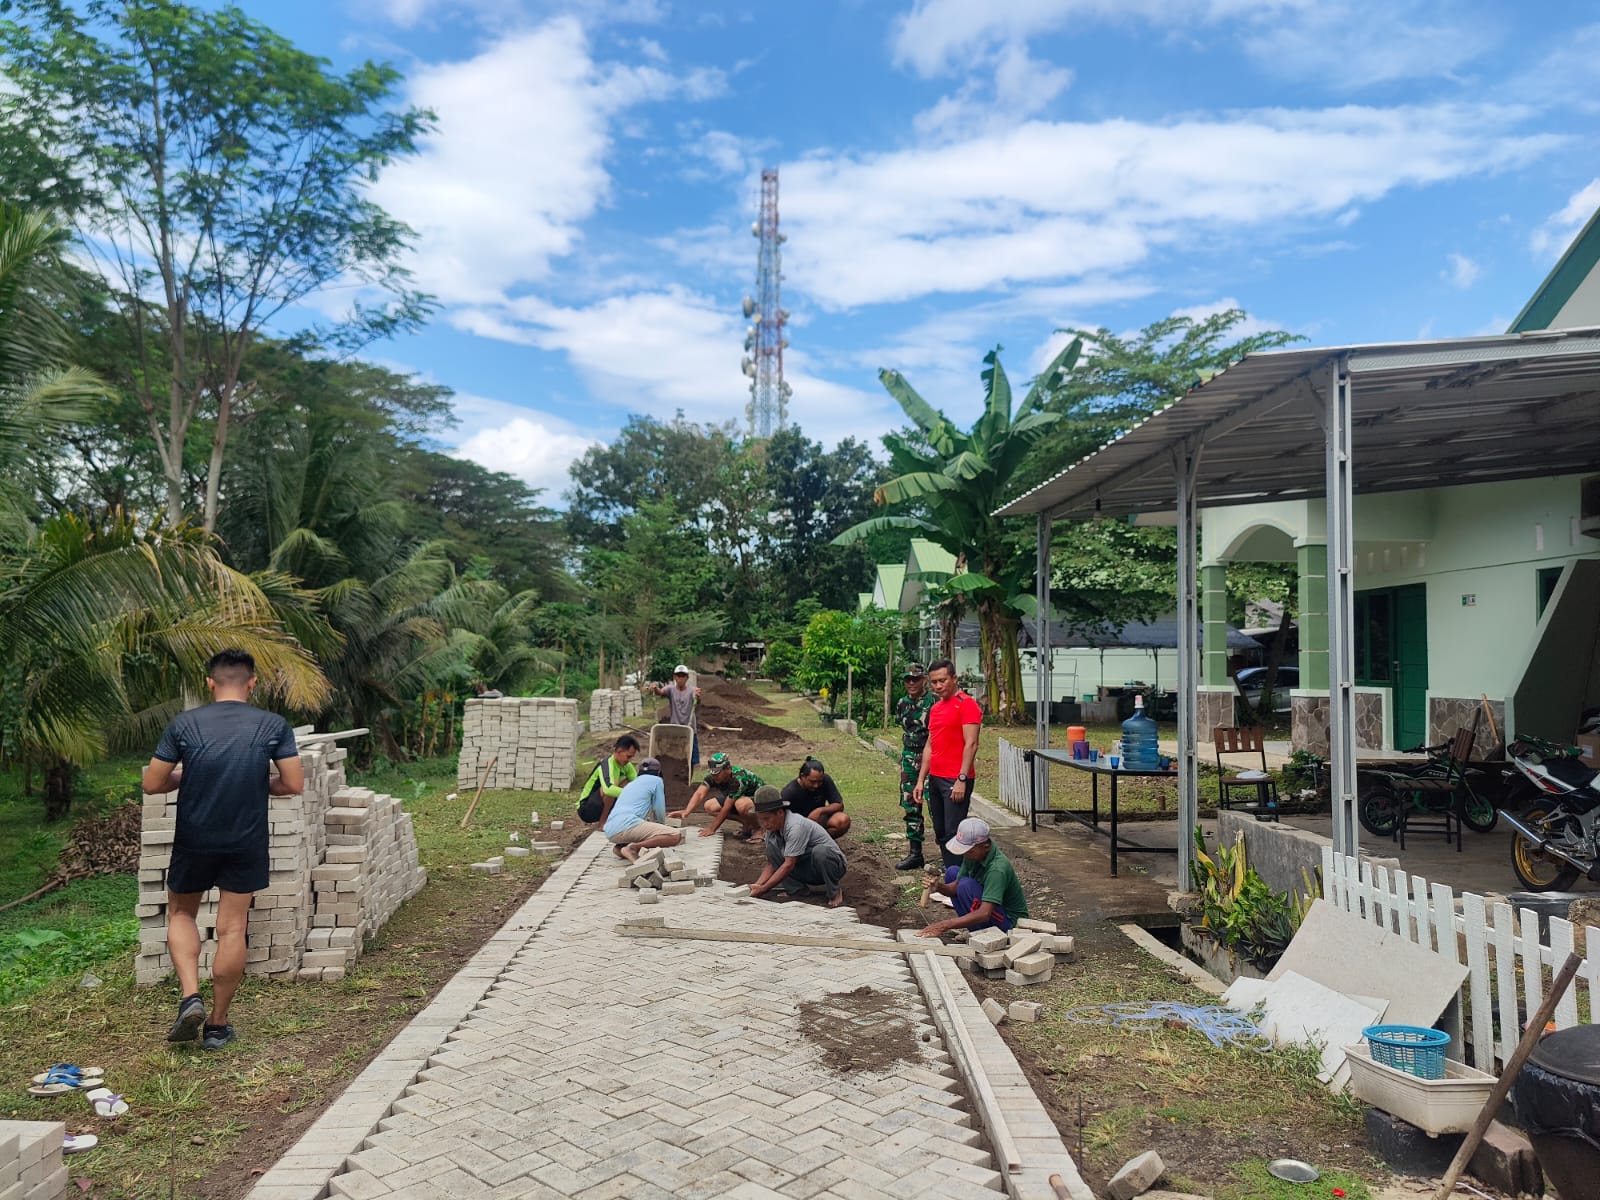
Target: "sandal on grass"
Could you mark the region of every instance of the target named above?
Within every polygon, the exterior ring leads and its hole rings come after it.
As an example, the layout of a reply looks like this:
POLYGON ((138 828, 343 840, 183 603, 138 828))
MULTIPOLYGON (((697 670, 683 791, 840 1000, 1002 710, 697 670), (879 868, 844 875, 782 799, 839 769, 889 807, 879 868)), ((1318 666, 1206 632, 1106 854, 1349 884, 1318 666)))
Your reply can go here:
POLYGON ((109 1088, 102 1087, 87 1091, 86 1096, 97 1116, 106 1119, 112 1119, 127 1112, 129 1107, 123 1095, 111 1092, 109 1088))
POLYGON ((103 1079, 104 1067, 79 1067, 74 1064, 55 1064, 46 1071, 35 1076, 30 1080, 34 1084, 42 1085, 50 1083, 87 1082, 103 1079))
POLYGON ((94 1148, 99 1142, 98 1136, 93 1134, 84 1134, 78 1135, 66 1134, 64 1140, 63 1151, 67 1154, 79 1153, 94 1148))

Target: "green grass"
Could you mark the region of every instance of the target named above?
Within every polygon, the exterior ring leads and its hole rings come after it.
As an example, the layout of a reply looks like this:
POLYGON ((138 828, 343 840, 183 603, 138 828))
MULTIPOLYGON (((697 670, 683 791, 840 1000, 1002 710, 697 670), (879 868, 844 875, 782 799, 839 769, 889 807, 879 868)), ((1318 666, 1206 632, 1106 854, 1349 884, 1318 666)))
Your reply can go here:
POLYGON ((1216 1193, 1217 1200, 1306 1200, 1310 1197, 1332 1197, 1336 1187, 1342 1191, 1346 1200, 1370 1200, 1371 1193, 1366 1183, 1358 1176, 1345 1171, 1323 1171, 1315 1184, 1296 1184, 1278 1179, 1267 1172, 1265 1160, 1240 1163, 1234 1170, 1234 1180, 1223 1184, 1216 1193))

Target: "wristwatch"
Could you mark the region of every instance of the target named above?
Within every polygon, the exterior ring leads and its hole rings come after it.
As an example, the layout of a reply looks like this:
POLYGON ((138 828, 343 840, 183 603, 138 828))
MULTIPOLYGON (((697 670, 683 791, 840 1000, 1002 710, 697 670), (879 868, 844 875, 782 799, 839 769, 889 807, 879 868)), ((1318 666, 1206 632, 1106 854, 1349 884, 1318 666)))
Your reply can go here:
POLYGON ((964 773, 958 775, 957 780, 959 782, 965 783, 970 781, 968 775, 964 773))

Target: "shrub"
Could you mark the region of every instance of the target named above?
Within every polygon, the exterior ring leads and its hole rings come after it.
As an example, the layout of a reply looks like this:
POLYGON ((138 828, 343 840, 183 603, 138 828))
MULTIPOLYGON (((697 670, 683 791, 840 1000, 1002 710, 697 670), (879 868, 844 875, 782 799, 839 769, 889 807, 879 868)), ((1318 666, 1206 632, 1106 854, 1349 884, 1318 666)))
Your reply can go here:
POLYGON ((801 665, 801 649, 791 642, 780 639, 768 642, 763 668, 767 675, 786 688, 791 685, 801 665))

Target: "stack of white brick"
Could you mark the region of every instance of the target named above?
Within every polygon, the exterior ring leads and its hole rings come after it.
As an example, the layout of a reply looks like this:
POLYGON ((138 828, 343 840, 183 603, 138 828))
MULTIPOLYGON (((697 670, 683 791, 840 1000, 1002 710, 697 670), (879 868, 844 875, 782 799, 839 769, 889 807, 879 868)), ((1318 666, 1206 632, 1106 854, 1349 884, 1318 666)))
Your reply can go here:
POLYGON ((627 719, 641 717, 643 712, 643 697, 638 687, 630 686, 618 689, 623 701, 623 719, 625 724, 627 719))
POLYGON ((0 1200, 55 1200, 66 1193, 70 1173, 63 1160, 65 1125, 59 1122, 0 1121, 0 1200))
POLYGON ((625 702, 622 689, 596 689, 591 693, 589 712, 589 727, 592 732, 599 733, 622 727, 625 722, 625 702))
MULTIPOLYGON (((270 799, 270 874, 267 888, 256 895, 248 923, 247 974, 289 978, 338 978, 361 951, 362 943, 425 883, 410 818, 394 798, 346 787, 343 765, 347 752, 324 741, 301 747, 305 786, 302 796, 270 799)), ((156 983, 167 977, 172 965, 165 946, 166 876, 176 821, 176 793, 146 798, 139 877, 141 937, 135 972, 140 983, 156 983)), ((202 935, 201 972, 208 971, 215 950, 216 890, 205 893, 197 919, 202 935)))
POLYGON ((1048 982, 1058 960, 1071 961, 1075 951, 1074 938, 1059 934, 1053 923, 1022 918, 1010 932, 988 928, 971 933, 966 943, 977 952, 971 962, 974 969, 983 971, 989 978, 1002 978, 1011 985, 1028 986, 1048 982))
POLYGON ((540 698, 469 699, 465 705, 462 748, 458 765, 458 787, 475 788, 482 773, 495 760, 486 785, 491 788, 553 792, 565 791, 573 787, 578 729, 577 699, 540 698))

